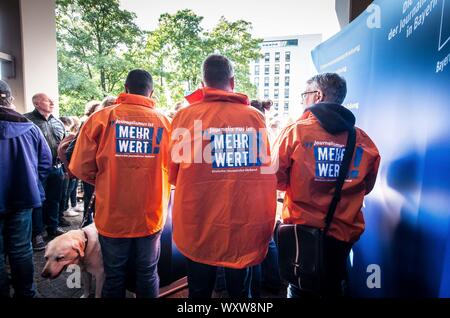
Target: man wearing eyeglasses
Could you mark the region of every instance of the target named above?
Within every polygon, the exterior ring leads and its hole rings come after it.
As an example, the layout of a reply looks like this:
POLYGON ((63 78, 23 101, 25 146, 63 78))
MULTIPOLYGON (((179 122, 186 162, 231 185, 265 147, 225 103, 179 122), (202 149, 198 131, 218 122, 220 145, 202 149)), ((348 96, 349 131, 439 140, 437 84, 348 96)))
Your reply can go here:
MULTIPOLYGON (((302 100, 306 109, 300 119, 283 130, 275 144, 275 158, 278 151, 279 167, 277 174, 278 190, 286 191, 282 213, 283 224, 300 224, 321 229, 325 228, 325 220, 339 174, 340 165, 344 156, 348 133, 355 126, 355 116, 342 105, 347 92, 346 81, 336 73, 327 73, 314 76, 307 83, 306 88, 302 95, 302 100)), ((350 163, 349 172, 342 188, 340 201, 337 206, 324 242, 324 275, 325 281, 321 297, 341 297, 345 295, 346 263, 352 244, 358 240, 364 230, 364 219, 361 209, 364 197, 371 191, 374 186, 380 161, 380 156, 374 143, 364 131, 356 127, 356 141, 354 153, 350 163)), ((294 298, 308 295, 301 287, 289 284, 287 297, 294 298)))

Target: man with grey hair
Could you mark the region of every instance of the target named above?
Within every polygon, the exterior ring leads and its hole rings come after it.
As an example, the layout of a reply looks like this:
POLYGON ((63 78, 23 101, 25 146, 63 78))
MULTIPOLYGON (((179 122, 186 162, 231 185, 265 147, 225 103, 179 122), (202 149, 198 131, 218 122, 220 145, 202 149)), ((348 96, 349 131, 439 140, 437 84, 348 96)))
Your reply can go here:
MULTIPOLYGON (((320 297, 343 297, 346 275, 346 261, 353 243, 357 241, 364 230, 364 219, 361 209, 364 197, 371 191, 374 186, 380 161, 380 156, 376 146, 364 131, 355 127, 355 118, 351 111, 342 106, 347 90, 346 81, 337 73, 318 74, 307 81, 306 89, 302 94, 303 103, 307 108, 299 120, 284 129, 275 143, 275 155, 278 159, 279 168, 277 173, 278 189, 286 192, 282 214, 283 223, 298 224, 321 229, 325 229, 325 221, 331 202, 346 148, 348 136, 356 130, 356 144, 354 154, 350 162, 349 172, 343 185, 338 203, 324 240, 324 267, 323 274, 324 280, 320 297)), ((301 286, 288 284, 288 297, 298 297, 308 294, 301 286)))
POLYGON ((307 86, 306 91, 302 93, 302 97, 304 104, 308 107, 319 102, 330 102, 338 104, 342 104, 345 98, 347 93, 347 89, 346 82, 342 77, 335 73, 326 73, 322 74, 318 74, 307 81, 307 86))
POLYGON ((51 165, 51 152, 40 130, 23 116, 14 110, 12 105, 13 97, 8 84, 0 79, 0 213, 0 297, 9 297, 10 291, 5 265, 6 256, 8 256, 11 269, 12 282, 15 297, 34 297, 35 291, 33 280, 34 267, 31 241, 32 225, 32 209, 40 207, 44 198, 44 191, 41 183, 47 175, 51 165))
POLYGON ((57 149, 60 143, 65 138, 65 129, 63 124, 60 120, 53 116, 54 104, 53 100, 46 93, 38 93, 33 96, 32 100, 35 110, 29 113, 23 115, 37 125, 43 134, 52 153, 52 168, 45 182, 45 190, 46 198, 42 208, 33 209, 33 250, 38 251, 45 249, 45 243, 42 235, 45 222, 49 240, 66 232, 58 226, 63 225, 70 225, 62 217, 59 212, 59 207, 62 194, 62 187, 64 176, 62 165, 57 156, 57 149))
POLYGON ((275 220, 275 190, 276 182, 274 174, 262 174, 261 169, 270 164, 268 154, 261 151, 268 142, 264 117, 262 113, 250 106, 248 96, 234 92, 235 81, 231 63, 225 56, 214 54, 206 58, 203 64, 203 87, 186 97, 190 105, 179 110, 174 117, 172 137, 171 162, 169 173, 169 181, 176 186, 173 210, 173 235, 175 243, 182 254, 187 257, 189 298, 210 298, 213 291, 217 267, 225 267, 226 284, 229 296, 242 298, 249 297, 250 267, 261 263, 266 255, 275 220), (195 150, 186 157, 184 152, 180 157, 177 149, 186 147, 195 150))

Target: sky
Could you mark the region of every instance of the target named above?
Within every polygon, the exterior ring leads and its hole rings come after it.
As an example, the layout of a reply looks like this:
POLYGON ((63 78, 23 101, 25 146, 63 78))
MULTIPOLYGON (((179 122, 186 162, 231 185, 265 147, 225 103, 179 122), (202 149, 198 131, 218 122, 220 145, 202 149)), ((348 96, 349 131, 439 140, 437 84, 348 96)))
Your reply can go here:
POLYGON ((160 13, 172 13, 187 8, 193 10, 196 14, 205 17, 201 25, 206 31, 215 26, 221 16, 230 21, 241 19, 251 22, 253 26, 253 36, 258 37, 268 37, 307 34, 322 34, 324 41, 339 31, 339 25, 335 10, 335 0, 226 0, 222 1, 214 0, 120 0, 122 8, 137 13, 137 25, 144 30, 154 30, 157 26, 160 13))

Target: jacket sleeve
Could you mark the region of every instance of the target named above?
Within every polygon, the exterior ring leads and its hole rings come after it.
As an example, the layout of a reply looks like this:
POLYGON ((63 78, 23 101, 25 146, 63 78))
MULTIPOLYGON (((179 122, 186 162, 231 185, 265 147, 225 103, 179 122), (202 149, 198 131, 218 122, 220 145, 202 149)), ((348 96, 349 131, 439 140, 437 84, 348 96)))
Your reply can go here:
POLYGON ((281 191, 285 191, 289 183, 290 173, 290 168, 292 164, 292 160, 291 158, 293 151, 293 139, 290 127, 286 127, 279 135, 274 144, 273 155, 273 165, 278 166, 276 174, 277 178, 277 189, 281 191))
POLYGON ((98 169, 96 162, 96 156, 98 148, 98 137, 100 134, 101 126, 94 122, 95 118, 91 117, 86 122, 81 129, 78 137, 75 146, 69 165, 69 169, 72 174, 83 181, 91 184, 95 184, 95 180, 98 169))
POLYGON ((179 160, 177 160, 178 157, 176 153, 177 145, 179 144, 180 130, 177 126, 178 118, 177 114, 176 114, 171 124, 170 144, 169 149, 169 155, 168 157, 169 161, 168 165, 169 169, 169 184, 176 185, 177 178, 179 169, 179 160))
POLYGON ((366 188, 365 193, 366 195, 370 193, 372 190, 375 184, 377 176, 381 158, 379 154, 378 153, 373 163, 373 165, 371 169, 367 175, 366 174, 365 182, 366 188))
POLYGON ((79 135, 79 131, 76 136, 74 138, 69 144, 66 150, 66 154, 65 152, 67 162, 70 162, 72 157, 76 142, 79 135))
POLYGON ((37 146, 38 154, 38 173, 40 182, 44 182, 44 181, 47 177, 50 171, 50 169, 52 165, 52 154, 50 149, 40 129, 39 130, 36 125, 36 129, 38 136, 38 142, 37 146))

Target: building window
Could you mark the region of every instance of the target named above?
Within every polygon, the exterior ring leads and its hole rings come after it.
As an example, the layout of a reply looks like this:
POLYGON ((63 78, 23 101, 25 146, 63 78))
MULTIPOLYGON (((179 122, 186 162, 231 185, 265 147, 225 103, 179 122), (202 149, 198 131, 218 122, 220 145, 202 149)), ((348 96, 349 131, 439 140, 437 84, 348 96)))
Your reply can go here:
POLYGON ((255 65, 254 73, 255 75, 259 75, 260 66, 259 65, 255 65))
POLYGON ((269 77, 265 77, 264 80, 264 86, 267 87, 269 86, 269 77))
POLYGON ((255 64, 259 64, 260 63, 260 59, 256 59, 258 60, 255 60, 255 64))
POLYGON ((285 62, 290 62, 291 54, 291 52, 290 51, 286 51, 285 54, 285 62))
POLYGON ((274 99, 278 99, 279 97, 279 89, 275 89, 274 92, 274 99))
POLYGON ((270 53, 265 53, 265 61, 267 64, 270 60, 270 53))
POLYGON ((255 84, 258 88, 259 84, 259 77, 255 77, 254 80, 254 86, 255 84))
POLYGON ((279 108, 279 103, 278 102, 274 102, 274 108, 277 112, 279 108))
POLYGON ((290 74, 290 64, 285 64, 285 74, 290 74))
POLYGON ((290 82, 290 78, 291 77, 287 76, 285 78, 285 86, 289 86, 290 82))
POLYGON ((274 80, 274 86, 278 87, 279 85, 279 77, 275 77, 274 80))
POLYGON ((1 52, 0 53, 0 79, 14 79, 16 76, 15 58, 12 56, 8 54, 1 52))
POLYGON ((280 66, 281 65, 277 64, 275 66, 275 73, 276 75, 279 74, 280 70, 280 66))
POLYGON ((275 55, 275 62, 278 62, 276 63, 280 62, 280 52, 276 52, 275 55))
POLYGON ((284 92, 285 92, 284 96, 287 100, 289 97, 289 88, 286 88, 284 92))
POLYGON ((265 99, 269 98, 269 89, 264 89, 264 97, 265 99))
POLYGON ((269 75, 270 69, 269 65, 266 65, 265 68, 265 73, 264 71, 265 75, 269 75))
POLYGON ((289 111, 289 102, 287 101, 285 102, 284 103, 284 111, 287 112, 289 111))

